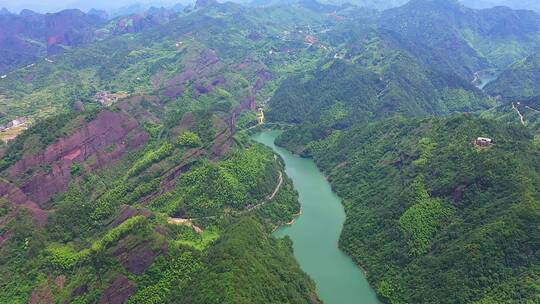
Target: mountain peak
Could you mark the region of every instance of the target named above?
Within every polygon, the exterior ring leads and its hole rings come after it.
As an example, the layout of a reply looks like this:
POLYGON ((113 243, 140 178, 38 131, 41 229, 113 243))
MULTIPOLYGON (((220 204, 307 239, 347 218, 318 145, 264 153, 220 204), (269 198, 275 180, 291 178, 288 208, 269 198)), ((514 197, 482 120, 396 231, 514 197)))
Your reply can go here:
POLYGON ((23 9, 20 13, 19 15, 23 17, 27 17, 40 15, 40 14, 31 10, 27 9, 23 9))
POLYGON ((8 10, 6 8, 2 8, 0 11, 0 15, 11 15, 12 13, 8 10))
POLYGON ((462 4, 457 0, 411 0, 408 4, 413 6, 418 5, 436 5, 437 7, 444 8, 458 8, 462 6, 462 4))
POLYGON ((197 0, 195 6, 195 8, 204 8, 213 6, 217 4, 218 2, 215 0, 197 0))
POLYGON ((109 17, 108 13, 104 10, 101 10, 92 8, 88 11, 88 15, 97 16, 103 19, 108 19, 109 17))

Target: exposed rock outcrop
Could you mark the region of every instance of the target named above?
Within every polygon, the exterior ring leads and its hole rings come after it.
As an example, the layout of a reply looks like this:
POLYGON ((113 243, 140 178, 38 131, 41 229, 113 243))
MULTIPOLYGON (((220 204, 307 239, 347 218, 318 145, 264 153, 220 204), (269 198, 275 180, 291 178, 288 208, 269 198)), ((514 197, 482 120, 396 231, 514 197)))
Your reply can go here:
POLYGON ((85 162, 84 168, 91 171, 102 168, 121 157, 128 151, 139 147, 147 143, 149 137, 147 133, 139 127, 139 123, 127 114, 122 112, 102 111, 94 120, 85 124, 70 136, 59 139, 39 154, 25 157, 16 163, 8 169, 9 181, 0 179, 0 197, 8 201, 16 208, 23 207, 27 208, 34 219, 41 225, 46 224, 48 212, 43 210, 52 197, 61 192, 66 191, 72 178, 71 170, 74 164, 85 162))
POLYGON ((32 294, 28 303, 31 304, 48 304, 55 303, 54 296, 50 287, 48 283, 45 283, 45 284, 33 290, 32 294))
POLYGON ((156 245, 156 241, 152 240, 143 240, 135 243, 132 238, 127 238, 120 241, 114 254, 118 259, 121 265, 128 271, 136 275, 142 275, 146 270, 153 263, 155 259, 161 252, 161 248, 155 249, 156 245))
MULTIPOLYGON (((70 136, 60 139, 37 155, 26 157, 14 164, 9 170, 10 177, 14 180, 21 178, 29 169, 39 166, 50 166, 48 171, 39 170, 23 181, 20 188, 25 195, 40 206, 44 206, 55 194, 66 190, 71 178, 71 168, 74 163, 80 163, 95 155, 95 162, 90 164, 91 169, 101 168, 120 157, 129 149, 135 148, 147 142, 148 136, 145 132, 139 129, 136 121, 124 113, 118 112, 102 111, 97 118, 87 124, 70 136)), ((5 194, 0 189, 0 195, 5 194)))
POLYGON ((121 304, 126 303, 130 296, 135 292, 136 288, 134 283, 129 280, 126 276, 120 275, 113 282, 110 287, 105 290, 100 299, 100 304, 121 304))
POLYGON ((21 66, 37 62, 43 54, 56 54, 64 51, 66 46, 71 47, 82 45, 89 42, 94 41, 97 36, 95 30, 106 22, 106 20, 94 15, 89 15, 84 13, 79 10, 65 10, 57 13, 45 14, 41 14, 28 10, 23 10, 19 15, 13 14, 0 14, 0 51, 3 55, 2 62, 0 62, 0 71, 8 70, 15 66, 21 66))

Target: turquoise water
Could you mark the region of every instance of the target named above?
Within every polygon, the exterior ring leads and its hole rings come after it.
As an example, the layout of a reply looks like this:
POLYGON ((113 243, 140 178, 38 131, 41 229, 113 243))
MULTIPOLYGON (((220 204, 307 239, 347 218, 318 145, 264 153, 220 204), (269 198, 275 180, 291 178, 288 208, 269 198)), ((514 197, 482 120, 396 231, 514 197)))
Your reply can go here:
POLYGON ((482 90, 490 83, 496 80, 500 74, 501 73, 495 70, 485 70, 477 72, 480 81, 476 84, 477 87, 482 90))
POLYGON ((270 147, 284 159, 286 173, 293 181, 295 187, 299 194, 299 199, 302 206, 302 214, 293 225, 281 228, 275 232, 275 236, 279 237, 287 235, 293 240, 294 254, 303 270, 316 282, 318 296, 327 304, 371 304, 380 303, 361 269, 346 255, 338 247, 338 241, 345 219, 345 214, 340 200, 331 189, 330 185, 312 160, 302 158, 274 145, 275 138, 279 135, 281 131, 264 131, 253 136, 254 140, 270 147))

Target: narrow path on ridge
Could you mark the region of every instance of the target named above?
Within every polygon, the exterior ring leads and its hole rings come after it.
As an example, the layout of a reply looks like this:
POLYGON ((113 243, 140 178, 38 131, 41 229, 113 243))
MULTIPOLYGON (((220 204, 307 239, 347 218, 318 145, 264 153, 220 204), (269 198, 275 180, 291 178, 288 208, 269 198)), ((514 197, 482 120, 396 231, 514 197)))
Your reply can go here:
POLYGON ((512 109, 516 111, 520 118, 520 121, 522 125, 525 125, 524 117, 519 110, 515 105, 513 101, 512 104, 512 109))

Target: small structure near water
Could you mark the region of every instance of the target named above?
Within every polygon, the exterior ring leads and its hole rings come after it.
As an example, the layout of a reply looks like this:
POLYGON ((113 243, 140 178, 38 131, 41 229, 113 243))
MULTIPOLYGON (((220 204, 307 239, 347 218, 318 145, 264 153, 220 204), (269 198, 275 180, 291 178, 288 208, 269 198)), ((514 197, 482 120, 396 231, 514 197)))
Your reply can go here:
POLYGON ((259 108, 259 110, 257 114, 257 121, 259 125, 265 124, 264 123, 264 118, 265 120, 263 109, 261 108, 259 108))

